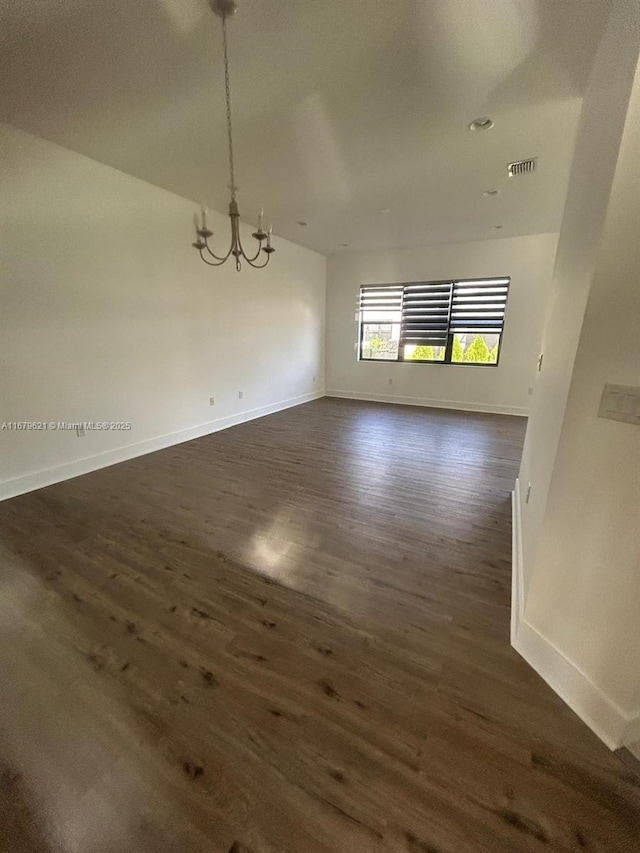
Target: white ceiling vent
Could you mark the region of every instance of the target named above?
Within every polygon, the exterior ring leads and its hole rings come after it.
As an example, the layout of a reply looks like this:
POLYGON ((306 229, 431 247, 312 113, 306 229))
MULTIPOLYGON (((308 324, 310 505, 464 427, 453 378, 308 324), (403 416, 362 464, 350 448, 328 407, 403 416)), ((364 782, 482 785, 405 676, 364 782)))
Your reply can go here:
POLYGON ((508 173, 509 177, 519 176, 533 173, 537 167, 537 158, 530 158, 524 160, 512 162, 508 166, 508 173))

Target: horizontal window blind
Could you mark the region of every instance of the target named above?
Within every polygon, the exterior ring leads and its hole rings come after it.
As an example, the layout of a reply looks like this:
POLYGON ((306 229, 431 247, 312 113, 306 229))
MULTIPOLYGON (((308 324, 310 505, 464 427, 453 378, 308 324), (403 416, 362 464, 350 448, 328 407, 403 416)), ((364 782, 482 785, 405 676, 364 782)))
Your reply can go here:
MULTIPOLYGON (((482 279, 415 282, 395 285, 361 286, 360 294, 361 341, 365 340, 366 329, 379 324, 392 324, 392 329, 383 334, 392 335, 387 353, 393 351, 394 360, 412 360, 418 347, 440 348, 434 351, 432 360, 447 363, 474 362, 476 357, 466 359, 466 353, 476 336, 488 336, 485 341, 489 351, 500 346, 500 337, 503 332, 510 278, 503 277, 482 279), (465 358, 454 357, 454 334, 464 347, 465 358)), ((373 358, 380 357, 381 347, 376 346, 373 358)), ((370 336, 377 335, 378 331, 368 331, 370 336)), ((488 363, 497 363, 497 358, 488 363)))
POLYGON ((452 282, 423 282, 404 285, 401 332, 400 344, 445 346, 449 330, 452 292, 452 282))
POLYGON ((509 278, 499 278, 501 279, 457 281, 453 284, 452 305, 450 323, 450 333, 501 333, 503 329, 509 283, 509 278))
POLYGON ((388 286, 363 286, 360 290, 360 311, 369 314, 374 311, 376 320, 391 316, 395 313, 400 312, 402 308, 403 290, 403 285, 390 285, 388 286))

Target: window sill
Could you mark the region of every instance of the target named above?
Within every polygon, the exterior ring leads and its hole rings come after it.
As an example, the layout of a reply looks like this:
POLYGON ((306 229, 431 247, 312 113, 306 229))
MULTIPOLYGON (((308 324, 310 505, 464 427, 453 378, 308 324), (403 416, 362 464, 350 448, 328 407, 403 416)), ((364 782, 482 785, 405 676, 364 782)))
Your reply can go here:
POLYGON ((499 362, 483 364, 484 363, 464 362, 426 361, 416 360, 377 359, 366 359, 358 358, 357 362, 361 364, 365 364, 369 363, 373 364, 402 365, 432 365, 443 366, 466 367, 480 367, 495 368, 499 366, 499 362))

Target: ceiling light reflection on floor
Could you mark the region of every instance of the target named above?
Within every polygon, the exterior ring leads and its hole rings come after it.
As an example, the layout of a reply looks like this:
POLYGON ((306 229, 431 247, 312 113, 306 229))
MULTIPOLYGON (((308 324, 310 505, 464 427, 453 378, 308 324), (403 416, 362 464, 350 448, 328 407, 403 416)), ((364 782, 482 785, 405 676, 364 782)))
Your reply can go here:
POLYGON ((247 562, 257 572, 292 587, 296 586, 295 580, 300 567, 302 551, 306 548, 315 548, 319 543, 319 534, 309 534, 306 513, 297 507, 289 506, 281 509, 273 522, 261 530, 257 530, 250 540, 247 550, 247 562))

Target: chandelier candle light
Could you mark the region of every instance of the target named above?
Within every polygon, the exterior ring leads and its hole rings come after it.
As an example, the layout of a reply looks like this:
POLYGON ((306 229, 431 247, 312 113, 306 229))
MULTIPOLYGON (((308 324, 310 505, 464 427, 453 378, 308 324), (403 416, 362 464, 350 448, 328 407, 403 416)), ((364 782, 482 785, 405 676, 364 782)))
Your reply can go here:
POLYGON ((198 250, 203 261, 210 266, 222 266, 232 254, 235 258, 236 270, 241 271, 241 258, 255 268, 265 267, 269 262, 271 255, 275 250, 271 245, 272 227, 267 233, 263 229, 263 210, 260 211, 257 230, 252 235, 258 242, 258 247, 254 256, 248 256, 243 248, 240 235, 240 216, 236 196, 237 187, 235 183, 232 131, 230 86, 226 21, 236 12, 236 0, 210 0, 210 5, 214 13, 222 17, 222 26, 224 57, 227 129, 229 155, 230 193, 229 215, 231 222, 231 245, 225 256, 217 256, 209 246, 209 239, 214 235, 207 225, 207 208, 203 205, 199 216, 194 214, 197 238, 192 245, 198 250), (264 257, 261 263, 257 263, 262 251, 264 257))

